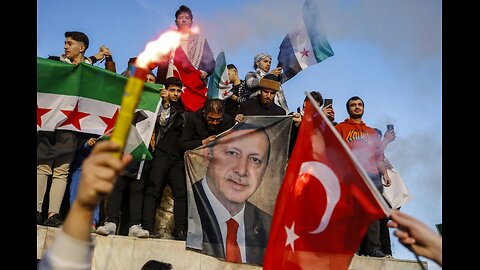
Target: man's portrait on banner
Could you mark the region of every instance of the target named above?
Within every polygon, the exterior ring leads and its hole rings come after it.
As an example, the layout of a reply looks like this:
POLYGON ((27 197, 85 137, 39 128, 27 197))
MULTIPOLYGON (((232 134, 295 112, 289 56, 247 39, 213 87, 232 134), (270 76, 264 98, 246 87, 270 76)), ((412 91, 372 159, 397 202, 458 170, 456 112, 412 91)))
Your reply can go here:
MULTIPOLYGON (((200 226, 194 226, 190 231, 191 223, 189 221, 189 236, 193 239, 192 233, 198 237, 201 228, 202 253, 221 258, 225 258, 226 261, 262 265, 272 219, 271 207, 258 206, 250 200, 265 180, 267 171, 271 162, 278 164, 282 164, 282 158, 277 162, 278 157, 273 157, 272 139, 267 131, 268 127, 253 123, 240 122, 231 129, 218 136, 218 138, 203 149, 203 159, 207 164, 205 170, 191 182, 194 204, 189 204, 189 218, 196 217, 200 220, 200 226), (197 215, 190 215, 195 206, 197 215)), ((274 198, 269 200, 273 202, 278 192, 278 188, 272 191, 274 198)), ((282 178, 274 179, 278 186, 282 178)), ((281 153, 287 152, 282 149, 281 153)), ((186 174, 193 177, 191 173, 186 174)))

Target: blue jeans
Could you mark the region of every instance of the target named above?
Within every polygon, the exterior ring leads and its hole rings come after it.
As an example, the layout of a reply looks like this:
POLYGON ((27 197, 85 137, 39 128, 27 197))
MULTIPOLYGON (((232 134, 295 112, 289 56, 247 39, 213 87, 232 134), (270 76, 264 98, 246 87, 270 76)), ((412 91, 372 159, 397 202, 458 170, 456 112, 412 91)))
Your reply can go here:
MULTIPOLYGON (((79 183, 82 170, 81 166, 73 172, 71 176, 70 191, 70 205, 72 205, 77 193, 79 183)), ((98 204, 94 210, 93 217, 93 224, 98 225, 99 221, 100 208, 98 204)))

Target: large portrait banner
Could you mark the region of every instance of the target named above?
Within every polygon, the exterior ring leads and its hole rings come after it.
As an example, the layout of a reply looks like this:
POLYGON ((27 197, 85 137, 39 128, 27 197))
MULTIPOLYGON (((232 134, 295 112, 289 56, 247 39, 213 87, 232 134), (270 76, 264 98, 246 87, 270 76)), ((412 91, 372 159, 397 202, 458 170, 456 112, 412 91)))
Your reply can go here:
POLYGON ((188 231, 186 243, 187 248, 193 249, 205 254, 232 262, 262 265, 268 239, 275 203, 286 169, 292 121, 292 116, 246 116, 242 122, 238 123, 230 129, 218 135, 214 141, 208 144, 185 152, 185 163, 188 203, 188 231))

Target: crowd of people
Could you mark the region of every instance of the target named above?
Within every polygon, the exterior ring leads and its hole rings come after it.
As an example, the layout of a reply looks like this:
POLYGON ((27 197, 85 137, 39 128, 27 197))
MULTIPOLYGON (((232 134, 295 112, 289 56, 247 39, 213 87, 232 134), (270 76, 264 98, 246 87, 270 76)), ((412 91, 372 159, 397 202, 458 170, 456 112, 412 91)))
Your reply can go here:
MULTIPOLYGON (((144 81, 164 85, 160 90, 161 104, 157 117, 149 149, 154 159, 148 161, 130 161, 127 154, 120 162, 107 154, 118 147, 110 142, 97 142, 99 136, 66 130, 39 131, 37 135, 37 224, 54 227, 63 227, 62 233, 57 236, 59 244, 70 242, 74 251, 85 247, 92 248, 90 232, 95 232, 100 235, 119 234, 120 219, 124 219, 128 227, 128 237, 158 237, 155 231, 156 211, 167 184, 172 190, 174 202, 173 212, 174 224, 173 239, 186 240, 188 229, 188 210, 184 155, 185 151, 212 143, 219 134, 235 126, 247 116, 258 115, 262 116, 291 115, 293 124, 289 144, 289 156, 293 149, 307 99, 295 112, 289 110, 281 84, 286 80, 280 67, 270 70, 272 58, 269 54, 261 52, 253 57, 253 71, 247 72, 243 80, 234 64, 227 65, 229 79, 233 87, 228 99, 207 99, 199 110, 187 111, 182 97, 184 84, 181 80, 172 76, 175 54, 182 50, 198 73, 199 80, 205 82, 215 69, 213 54, 206 39, 190 30, 193 22, 193 14, 189 8, 183 5, 175 12, 175 21, 179 31, 183 34, 178 48, 170 54, 168 59, 157 64, 157 74, 150 72, 144 81), (60 209, 66 192, 69 186, 69 210, 65 222, 60 209), (45 214, 43 208, 49 177, 51 181, 48 198, 48 209, 45 214), (123 198, 128 198, 128 215, 122 215, 123 198), (107 175, 101 179, 91 171, 104 169, 107 175), (105 202, 105 210, 102 214, 101 202, 105 202), (96 185, 94 181, 102 181, 103 185, 96 185)), ((388 130, 383 137, 363 122, 364 102, 360 97, 354 96, 347 100, 346 106, 349 117, 340 123, 335 122, 335 113, 332 104, 325 104, 321 92, 311 91, 310 93, 332 124, 355 154, 380 193, 391 184, 386 168, 384 152, 387 145, 395 139, 394 130, 388 130)), ((74 65, 81 63, 93 64, 104 59, 106 69, 116 74, 116 67, 111 51, 103 45, 95 55, 86 58, 85 53, 89 45, 87 34, 76 31, 65 32, 64 54, 50 59, 74 65)), ((420 255, 433 258, 441 265, 441 242, 422 240, 426 235, 412 226, 409 231, 403 230, 415 222, 404 214, 395 211, 389 226, 402 229, 394 233, 403 243, 408 244, 420 255)), ((382 258, 392 256, 386 219, 371 223, 357 254, 382 258)), ((208 189, 207 195, 212 193, 221 203, 222 195, 205 183, 215 180, 215 175, 207 173, 206 181, 199 181, 195 189, 208 189)), ((64 255, 55 244, 46 255, 45 265, 59 259, 55 254, 64 255)), ((135 71, 135 58, 130 58, 126 70, 120 74, 129 78, 135 71)), ((234 216, 240 208, 230 208, 225 214, 225 223, 230 222, 229 215, 234 216)), ((260 141, 267 135, 259 133, 251 143, 260 141)), ((74 255, 89 257, 88 250, 74 255)), ((266 245, 266 239, 254 239, 262 245, 266 245)), ((241 262, 240 250, 233 261, 241 262)), ((212 158, 217 151, 212 147, 212 158)))

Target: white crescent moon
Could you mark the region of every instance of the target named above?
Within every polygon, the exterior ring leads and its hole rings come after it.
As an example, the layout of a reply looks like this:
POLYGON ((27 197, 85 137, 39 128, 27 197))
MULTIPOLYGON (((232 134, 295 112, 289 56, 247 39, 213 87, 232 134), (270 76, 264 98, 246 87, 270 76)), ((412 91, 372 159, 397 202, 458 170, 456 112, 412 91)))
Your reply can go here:
POLYGON ((337 177, 333 171, 326 165, 320 162, 312 161, 302 163, 299 173, 299 175, 302 173, 309 174, 313 176, 321 182, 325 189, 327 197, 327 204, 325 212, 320 222, 319 226, 315 230, 309 233, 315 234, 319 233, 326 229, 334 209, 339 200, 341 194, 339 181, 337 177))

